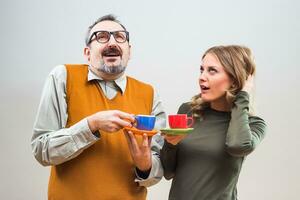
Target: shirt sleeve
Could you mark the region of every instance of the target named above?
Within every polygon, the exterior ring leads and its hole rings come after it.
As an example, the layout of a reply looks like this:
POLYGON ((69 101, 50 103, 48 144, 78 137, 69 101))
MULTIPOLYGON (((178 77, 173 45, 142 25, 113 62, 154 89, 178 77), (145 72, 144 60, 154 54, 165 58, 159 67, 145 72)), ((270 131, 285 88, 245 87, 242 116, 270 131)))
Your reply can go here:
POLYGON ((32 152, 36 159, 44 166, 53 165, 57 165, 67 161, 77 156, 85 149, 97 141, 99 138, 94 135, 90 130, 86 118, 83 119, 69 128, 65 128, 68 116, 67 112, 66 95, 66 70, 64 65, 60 65, 53 69, 46 81, 43 90, 41 99, 33 129, 33 135, 31 140, 32 152))
POLYGON ((244 91, 240 91, 237 95, 235 100, 233 106, 231 113, 231 119, 227 133, 226 140, 226 150, 230 155, 238 157, 242 157, 247 155, 253 151, 262 140, 264 138, 266 130, 266 125, 263 119, 259 117, 249 115, 249 97, 248 93, 244 91))
MULTIPOLYGON (((152 137, 151 145, 152 159, 152 166, 149 174, 147 178, 143 178, 139 176, 137 170, 135 170, 136 177, 135 181, 139 183, 139 185, 143 186, 148 187, 155 184, 159 182, 163 176, 163 168, 160 159, 160 154, 159 154, 164 142, 162 136, 158 133, 152 137)), ((166 124, 166 114, 163 107, 162 103, 157 91, 154 88, 154 95, 153 102, 152 111, 151 115, 155 115, 156 117, 155 129, 160 130, 161 128, 165 128, 166 124)))

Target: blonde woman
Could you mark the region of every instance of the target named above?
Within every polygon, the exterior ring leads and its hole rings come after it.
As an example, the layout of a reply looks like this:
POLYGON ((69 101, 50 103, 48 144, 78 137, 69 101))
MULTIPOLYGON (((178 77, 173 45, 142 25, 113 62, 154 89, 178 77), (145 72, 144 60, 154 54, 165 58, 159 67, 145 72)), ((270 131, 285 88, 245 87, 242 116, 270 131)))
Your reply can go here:
POLYGON ((164 170, 164 175, 166 179, 172 179, 172 185, 170 190, 169 199, 183 200, 237 200, 237 194, 236 186, 242 165, 246 156, 252 152, 261 141, 265 134, 266 125, 264 120, 250 112, 249 94, 253 87, 253 78, 255 71, 255 65, 253 61, 250 49, 246 47, 234 45, 228 46, 216 46, 209 49, 203 55, 200 70, 199 84, 201 93, 192 98, 191 102, 182 104, 177 113, 186 114, 194 117, 193 132, 186 136, 180 135, 179 136, 164 134, 165 142, 161 152, 161 159, 164 170))

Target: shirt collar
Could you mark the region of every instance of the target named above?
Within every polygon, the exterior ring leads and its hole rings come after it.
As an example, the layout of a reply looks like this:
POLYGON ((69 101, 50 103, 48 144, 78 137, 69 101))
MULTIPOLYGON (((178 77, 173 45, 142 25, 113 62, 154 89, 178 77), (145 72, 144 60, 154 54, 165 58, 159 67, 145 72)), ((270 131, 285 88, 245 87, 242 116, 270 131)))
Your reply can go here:
MULTIPOLYGON (((124 93, 125 92, 127 83, 127 79, 125 74, 122 75, 122 76, 115 80, 114 81, 116 84, 120 89, 122 93, 123 95, 124 93)), ((89 66, 88 68, 88 81, 97 80, 101 81, 105 81, 106 80, 102 80, 104 79, 100 77, 95 74, 90 68, 89 66)))

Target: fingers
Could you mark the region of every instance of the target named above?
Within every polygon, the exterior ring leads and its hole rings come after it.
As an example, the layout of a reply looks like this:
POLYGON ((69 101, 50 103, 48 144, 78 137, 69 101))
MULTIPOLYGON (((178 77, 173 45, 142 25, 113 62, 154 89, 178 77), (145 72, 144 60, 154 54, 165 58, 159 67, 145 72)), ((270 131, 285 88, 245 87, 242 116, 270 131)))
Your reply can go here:
POLYGON ((162 130, 160 134, 162 135, 160 136, 163 136, 168 135, 164 132, 162 130))
POLYGON ((152 137, 148 137, 148 135, 144 133, 142 136, 142 141, 139 145, 138 143, 135 135, 130 131, 128 131, 124 130, 124 134, 127 140, 129 147, 131 151, 136 153, 137 152, 141 151, 143 152, 151 148, 151 141, 152 137))
POLYGON ((142 148, 144 148, 148 147, 148 139, 146 134, 144 133, 142 137, 143 137, 142 144, 142 148))
POLYGON ((254 76, 255 75, 250 74, 247 78, 246 80, 253 80, 254 76))
POLYGON ((242 87, 242 91, 245 91, 249 93, 250 94, 254 86, 254 77, 253 75, 249 75, 246 80, 243 89, 242 87))
POLYGON ((101 111, 91 115, 87 117, 88 125, 92 132, 97 131, 95 130, 100 130, 108 132, 115 132, 126 126, 131 127, 131 122, 133 122, 134 118, 132 114, 129 114, 121 111, 115 110, 110 110, 106 111, 101 111))
POLYGON ((254 80, 254 76, 253 75, 249 75, 246 80, 246 83, 252 85, 253 85, 254 80))
POLYGON ((149 148, 151 144, 151 141, 152 137, 148 137, 148 135, 144 133, 143 136, 142 147, 145 148, 149 148))
POLYGON ((116 122, 120 125, 124 127, 125 126, 130 126, 131 128, 132 124, 132 123, 136 122, 135 121, 134 115, 132 114, 131 114, 118 110, 116 110, 115 113, 117 117, 117 118, 116 122))
POLYGON ((176 145, 187 136, 185 135, 171 135, 165 134, 164 137, 167 142, 172 144, 175 145, 176 145))
POLYGON ((133 150, 132 145, 132 144, 129 134, 130 131, 127 131, 125 130, 123 131, 127 141, 129 148, 130 152, 131 151, 133 150))
POLYGON ((138 143, 134 134, 130 131, 124 131, 126 138, 128 142, 130 153, 133 160, 135 166, 142 171, 146 171, 150 169, 151 169, 152 164, 151 159, 151 153, 149 141, 149 136, 148 138, 147 134, 143 134, 142 139, 142 141, 139 146, 138 143))
POLYGON ((121 127, 132 127, 132 123, 131 122, 118 117, 116 117, 113 121, 113 123, 115 123, 121 127))
POLYGON ((107 132, 114 132, 118 131, 123 128, 123 127, 115 123, 112 123, 108 125, 107 128, 107 132))
POLYGON ((130 144, 130 148, 135 152, 137 152, 139 148, 137 141, 134 135, 131 131, 128 131, 128 132, 127 136, 130 144))
POLYGON ((109 132, 114 132, 119 130, 124 127, 132 127, 132 121, 136 120, 135 119, 132 114, 130 114, 118 110, 114 110, 110 111, 99 112, 100 115, 101 113, 102 123, 100 124, 106 124, 105 129, 109 132))
POLYGON ((152 140, 152 136, 148 136, 150 137, 146 136, 148 137, 148 145, 150 148, 152 140))

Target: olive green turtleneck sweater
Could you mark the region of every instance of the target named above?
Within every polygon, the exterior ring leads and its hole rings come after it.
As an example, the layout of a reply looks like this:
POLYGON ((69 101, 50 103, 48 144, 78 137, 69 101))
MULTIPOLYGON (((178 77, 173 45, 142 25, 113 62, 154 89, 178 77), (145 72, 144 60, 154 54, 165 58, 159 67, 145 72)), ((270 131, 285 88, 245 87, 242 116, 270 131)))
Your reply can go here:
MULTIPOLYGON (((169 200, 237 200, 237 195, 236 186, 242 165, 245 156, 252 152, 264 137, 266 125, 263 119, 256 116, 248 116, 249 95, 245 92, 239 92, 234 103, 231 112, 221 112, 208 108, 203 111, 203 116, 199 119, 195 119, 194 126, 194 131, 178 144, 174 145, 167 143, 166 140, 161 152, 161 159, 164 169, 164 175, 167 180, 173 178, 169 196, 169 200)), ((190 104, 186 103, 180 106, 178 113, 184 113, 191 114, 190 104)))

